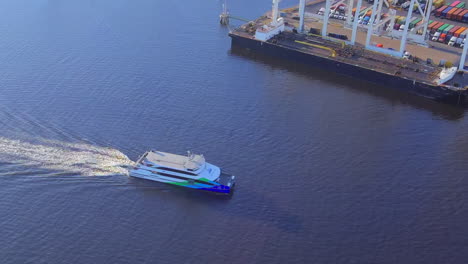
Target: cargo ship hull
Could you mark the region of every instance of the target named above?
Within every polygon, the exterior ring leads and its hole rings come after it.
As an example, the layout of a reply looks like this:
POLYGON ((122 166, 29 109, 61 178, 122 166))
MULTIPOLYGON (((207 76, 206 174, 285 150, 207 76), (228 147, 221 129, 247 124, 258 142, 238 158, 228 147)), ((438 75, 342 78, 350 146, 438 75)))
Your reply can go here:
POLYGON ((232 40, 232 45, 248 49, 253 51, 303 64, 344 75, 374 83, 437 101, 450 104, 464 106, 468 106, 468 96, 466 90, 459 91, 453 90, 447 87, 421 82, 407 78, 403 76, 398 76, 380 72, 356 65, 340 61, 327 57, 319 56, 312 53, 308 53, 292 48, 286 47, 273 43, 261 41, 231 32, 230 36, 232 40))

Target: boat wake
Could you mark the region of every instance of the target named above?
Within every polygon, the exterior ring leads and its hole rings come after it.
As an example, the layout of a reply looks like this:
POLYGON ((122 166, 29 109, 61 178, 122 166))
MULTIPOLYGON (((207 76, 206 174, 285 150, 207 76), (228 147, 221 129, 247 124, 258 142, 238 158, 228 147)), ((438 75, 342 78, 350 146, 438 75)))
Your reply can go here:
MULTIPOLYGON (((107 142, 93 142, 75 131, 71 132, 48 121, 39 119, 24 112, 16 111, 0 104, 0 175, 68 175, 98 176, 113 175, 128 175, 127 167, 134 165, 132 161, 116 147, 107 142)), ((129 149, 125 151, 134 152, 129 149)))
POLYGON ((21 174, 21 167, 29 171, 32 167, 36 171, 47 171, 51 173, 65 174, 77 174, 87 176, 94 176, 117 175, 127 174, 127 168, 134 163, 123 153, 115 149, 97 146, 85 143, 75 143, 63 142, 55 140, 40 139, 36 139, 32 142, 9 139, 4 137, 0 137, 0 161, 10 166, 0 166, 9 171, 0 171, 1 174, 21 174))

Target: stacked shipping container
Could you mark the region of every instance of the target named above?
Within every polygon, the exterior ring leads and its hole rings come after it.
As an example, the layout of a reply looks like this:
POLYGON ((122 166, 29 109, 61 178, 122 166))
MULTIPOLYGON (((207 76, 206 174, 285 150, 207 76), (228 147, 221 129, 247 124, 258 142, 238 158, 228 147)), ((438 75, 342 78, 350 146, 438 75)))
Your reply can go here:
POLYGON ((468 22, 468 9, 465 9, 465 2, 457 1, 455 1, 449 5, 445 5, 439 6, 438 5, 444 2, 437 2, 437 6, 435 3, 434 5, 435 9, 434 14, 435 16, 452 20, 464 22, 468 22))

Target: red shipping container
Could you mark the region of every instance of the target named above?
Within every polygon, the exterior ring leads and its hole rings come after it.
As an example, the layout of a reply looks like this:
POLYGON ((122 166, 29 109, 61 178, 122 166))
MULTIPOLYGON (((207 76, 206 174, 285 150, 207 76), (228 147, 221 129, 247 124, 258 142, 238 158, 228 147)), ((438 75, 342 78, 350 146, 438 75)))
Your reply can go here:
POLYGON ((464 15, 468 13, 468 9, 464 9, 461 13, 458 14, 456 20, 461 21, 464 15))
POLYGON ((458 10, 456 11, 451 15, 450 19, 455 20, 456 20, 459 14, 465 10, 462 8, 458 8, 458 10))
POLYGON ((456 1, 451 4, 449 5, 452 7, 454 7, 461 3, 461 1, 456 1))
POLYGON ((445 5, 441 7, 435 11, 435 16, 439 17, 440 15, 441 17, 441 13, 447 8, 449 7, 446 5, 445 5))

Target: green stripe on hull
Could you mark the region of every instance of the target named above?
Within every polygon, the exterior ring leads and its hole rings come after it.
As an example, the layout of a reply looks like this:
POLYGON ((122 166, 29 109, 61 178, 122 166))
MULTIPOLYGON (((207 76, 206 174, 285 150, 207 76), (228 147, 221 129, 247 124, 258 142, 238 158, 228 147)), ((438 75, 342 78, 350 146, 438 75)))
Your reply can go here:
MULTIPOLYGON (((202 184, 192 184, 187 181, 183 182, 167 182, 167 183, 180 186, 187 187, 196 188, 205 187, 205 186, 202 186, 202 184)), ((209 186, 209 185, 206 185, 206 187, 210 187, 209 186)))
POLYGON ((215 185, 219 185, 219 184, 208 179, 204 178, 200 178, 199 180, 198 178, 199 183, 190 183, 189 181, 177 182, 167 182, 165 183, 181 186, 186 187, 190 187, 194 188, 199 187, 209 187, 215 185), (207 186, 199 186, 204 184, 205 182, 207 186), (204 182, 204 183, 200 183, 200 182, 204 182))
POLYGON ((181 186, 185 186, 189 184, 189 182, 187 181, 183 182, 167 182, 167 183, 176 185, 181 186))

